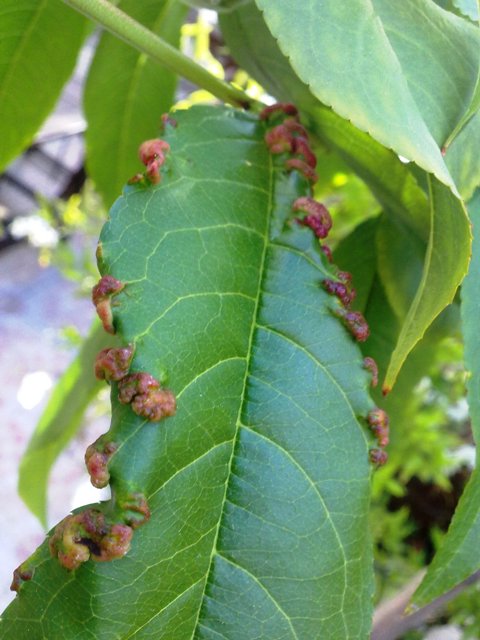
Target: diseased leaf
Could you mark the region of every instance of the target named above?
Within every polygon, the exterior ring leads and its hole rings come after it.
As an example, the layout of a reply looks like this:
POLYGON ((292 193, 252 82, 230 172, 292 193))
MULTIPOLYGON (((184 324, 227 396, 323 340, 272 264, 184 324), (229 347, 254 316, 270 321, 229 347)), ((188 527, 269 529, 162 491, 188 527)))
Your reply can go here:
MULTIPOLYGON (((170 109, 173 102, 177 79, 174 73, 170 72, 109 33, 103 33, 88 75, 84 98, 88 127, 86 136, 88 169, 106 204, 110 206, 121 191, 122 186, 135 172, 138 165, 137 149, 143 140, 156 137, 162 128, 161 115, 170 109)), ((119 7, 134 19, 146 26, 170 44, 178 45, 181 25, 187 13, 187 7, 176 0, 121 0, 119 7)))
POLYGON ((79 353, 56 384, 49 401, 38 423, 20 463, 18 489, 20 495, 28 507, 45 527, 47 522, 46 504, 47 492, 47 483, 50 470, 57 457, 81 426, 82 419, 87 408, 101 388, 99 383, 92 374, 95 357, 99 350, 107 346, 108 338, 99 323, 95 321, 90 334, 83 342, 79 353))
MULTIPOLYGON (((451 589, 480 568, 480 555, 478 542, 480 538, 480 472, 477 465, 461 498, 446 536, 441 547, 434 558, 423 581, 411 600, 417 605, 422 606, 451 589)), ((480 342, 478 332, 478 319, 480 311, 480 302, 478 294, 478 283, 480 276, 480 193, 476 197, 469 210, 473 226, 473 251, 469 271, 462 286, 462 320, 464 340, 465 365, 470 374, 467 384, 471 423, 476 443, 480 442, 480 342)))
POLYGON ((360 350, 332 312, 338 305, 320 284, 331 271, 310 229, 293 222, 292 201, 309 190, 307 181, 297 172, 286 173, 281 158, 270 155, 263 141, 266 125, 254 116, 225 108, 199 107, 174 114, 179 126, 166 128, 170 147, 158 186, 131 185, 115 204, 102 234, 102 270, 114 278, 113 322, 122 340, 135 346, 131 371, 146 372, 163 381, 177 396, 177 414, 160 424, 149 423, 117 400, 117 383, 112 384, 113 417, 108 439, 118 445, 108 465, 114 499, 110 511, 129 491, 144 493, 152 513, 150 522, 136 530, 130 552, 120 561, 97 563, 88 561, 70 575, 42 548, 32 562, 38 565, 31 581, 21 586, 19 595, 4 615, 1 629, 4 640, 38 637, 90 637, 90 628, 97 638, 253 638, 284 639, 367 638, 370 628, 373 582, 367 519, 369 488, 368 435, 357 419, 373 408, 367 390, 370 376, 363 367, 360 350))
POLYGON ((64 84, 72 73, 80 47, 84 39, 86 22, 84 18, 61 3, 50 0, 1 0, 0 9, 0 171, 17 155, 29 145, 40 126, 54 106, 64 84))
POLYGON ((462 203, 447 189, 435 180, 430 178, 431 230, 421 282, 401 330, 397 345, 392 355, 384 382, 384 391, 388 392, 392 388, 399 371, 409 352, 422 337, 428 327, 437 316, 453 299, 456 291, 468 269, 471 245, 471 238, 469 221, 462 203))
POLYGON ((478 64, 479 34, 473 25, 424 0, 406 0, 400 4, 394 0, 356 0, 347 4, 331 0, 313 0, 308 3, 296 3, 293 20, 290 0, 256 0, 272 33, 295 70, 317 98, 387 147, 416 163, 455 191, 455 187, 439 150, 469 106, 474 89, 478 64))

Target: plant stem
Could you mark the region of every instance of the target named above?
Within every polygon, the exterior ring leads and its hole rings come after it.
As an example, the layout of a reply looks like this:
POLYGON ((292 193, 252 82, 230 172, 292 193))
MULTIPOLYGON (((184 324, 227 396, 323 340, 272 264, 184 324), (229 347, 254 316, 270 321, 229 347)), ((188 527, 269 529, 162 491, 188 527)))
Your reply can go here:
POLYGON ((241 90, 219 79, 156 35, 152 32, 106 0, 64 0, 65 3, 96 22, 116 36, 125 41, 139 51, 146 54, 163 66, 210 92, 221 100, 233 105, 247 108, 255 101, 241 90))

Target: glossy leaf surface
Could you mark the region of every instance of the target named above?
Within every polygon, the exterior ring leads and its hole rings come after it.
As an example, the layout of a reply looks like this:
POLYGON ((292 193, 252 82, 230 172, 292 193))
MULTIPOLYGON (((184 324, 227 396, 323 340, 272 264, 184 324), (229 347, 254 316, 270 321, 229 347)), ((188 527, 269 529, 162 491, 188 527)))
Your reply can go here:
POLYGON ((441 155, 439 149, 467 110, 473 94, 478 66, 479 35, 474 26, 425 0, 406 0, 399 5, 395 0, 358 0, 342 4, 334 0, 317 0, 296 5, 293 20, 291 3, 287 0, 257 0, 257 4, 264 13, 267 24, 298 75, 309 87, 317 98, 387 147, 411 160, 455 190, 454 184, 441 155))
POLYGON ((146 371, 163 380, 177 396, 177 415, 159 423, 147 423, 118 401, 114 384, 111 436, 120 445, 109 465, 114 496, 134 489, 147 495, 152 514, 150 522, 136 531, 130 552, 121 560, 99 564, 89 561, 70 575, 42 548, 34 562, 40 562, 32 581, 24 585, 3 619, 2 638, 62 637, 129 638, 256 638, 310 640, 320 638, 368 637, 371 617, 372 563, 367 520, 370 472, 366 429, 357 421, 373 407, 367 391, 370 380, 357 345, 331 311, 338 304, 320 285, 330 270, 311 230, 292 222, 291 202, 309 186, 297 172, 286 173, 281 160, 274 163, 263 141, 265 125, 253 116, 229 109, 204 107, 174 114, 179 126, 167 128, 170 149, 158 187, 130 186, 115 204, 102 234, 102 269, 126 284, 115 298, 114 319, 120 338, 136 346, 132 371, 146 371))
MULTIPOLYGON (((478 542, 480 537, 480 473, 477 465, 463 493, 444 541, 428 570, 426 576, 413 598, 413 602, 420 606, 450 590, 480 568, 480 555, 478 542)), ((473 247, 472 258, 468 274, 462 287, 462 320, 465 349, 465 365, 470 374, 468 382, 468 399, 473 432, 477 446, 480 439, 480 342, 478 332, 478 319, 480 311, 480 302, 478 294, 478 284, 480 276, 480 200, 477 196, 470 206, 469 211, 473 226, 473 247)))
MULTIPOLYGON (((88 169, 107 206, 111 205, 120 192, 123 185, 135 172, 138 166, 137 150, 143 140, 156 137, 162 128, 161 115, 169 110, 173 102, 177 80, 176 76, 109 33, 103 33, 90 69, 84 97, 85 109, 88 125, 86 136, 88 169)), ((176 0, 122 0, 118 7, 172 45, 178 45, 181 25, 187 13, 187 8, 176 0)))
POLYGON ((72 73, 85 33, 85 19, 59 2, 52 0, 1 0, 0 9, 0 171, 18 154, 28 146, 42 123, 54 106, 64 84, 72 73))
POLYGON ((89 336, 83 341, 80 351, 55 386, 49 401, 38 423, 20 464, 18 486, 19 494, 32 512, 46 527, 47 517, 46 509, 47 495, 47 482, 51 468, 57 457, 81 426, 83 416, 87 408, 101 388, 100 384, 93 375, 95 357, 98 352, 112 342, 106 335, 99 323, 95 322, 89 336))

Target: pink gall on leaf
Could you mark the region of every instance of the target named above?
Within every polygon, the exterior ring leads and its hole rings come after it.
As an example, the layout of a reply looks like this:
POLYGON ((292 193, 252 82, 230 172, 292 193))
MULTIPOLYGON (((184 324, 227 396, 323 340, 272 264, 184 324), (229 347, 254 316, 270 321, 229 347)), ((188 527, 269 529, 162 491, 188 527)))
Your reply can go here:
POLYGON ((260 112, 259 116, 261 120, 269 120, 271 117, 276 115, 291 116, 295 117, 298 116, 298 110, 294 104, 288 103, 276 103, 266 107, 260 112))
POLYGON ((371 381, 372 387, 376 387, 378 384, 378 367, 376 362, 373 358, 369 357, 364 357, 363 364, 364 368, 370 371, 372 377, 371 381))
POLYGON ((133 348, 130 344, 128 347, 114 348, 107 348, 100 351, 96 358, 94 367, 95 375, 99 380, 114 381, 119 381, 127 375, 130 367, 133 356, 133 348))

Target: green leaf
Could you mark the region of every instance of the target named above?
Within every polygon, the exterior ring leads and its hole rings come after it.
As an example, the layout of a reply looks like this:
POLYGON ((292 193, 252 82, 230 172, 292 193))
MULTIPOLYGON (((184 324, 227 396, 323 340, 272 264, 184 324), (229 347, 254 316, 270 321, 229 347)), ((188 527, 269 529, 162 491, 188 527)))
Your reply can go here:
MULTIPOLYGON (((480 536, 480 470, 478 466, 473 473, 461 498, 443 543, 433 560, 422 583, 411 600, 418 606, 422 606, 451 589, 480 568, 480 556, 478 543, 480 536)), ((471 376, 467 383, 468 397, 472 428, 476 442, 480 442, 480 342, 478 332, 478 319, 480 311, 480 302, 478 294, 478 283, 480 275, 480 198, 479 193, 469 209, 474 234, 472 258, 468 274, 462 286, 462 320, 464 340, 465 365, 471 376)))
POLYGON ((80 351, 55 386, 49 401, 38 423, 20 463, 18 489, 20 495, 28 507, 45 527, 47 521, 46 506, 48 477, 52 466, 59 454, 80 428, 85 411, 101 388, 100 384, 93 375, 94 359, 99 350, 107 346, 108 339, 99 323, 95 321, 89 335, 83 342, 80 351))
MULTIPOLYGON (((110 206, 121 191, 123 184, 138 171, 140 166, 137 154, 139 146, 144 140, 156 137, 161 129, 161 115, 170 109, 173 102, 177 81, 175 74, 161 67, 153 61, 109 33, 103 33, 89 72, 84 98, 85 111, 88 123, 86 138, 88 169, 106 204, 110 206)), ((118 7, 173 45, 178 45, 180 29, 188 9, 176 0, 123 0, 118 7)))
POLYGON ((40 126, 54 106, 64 84, 72 73, 85 33, 85 19, 61 3, 50 0, 2 0, 0 9, 0 171, 17 155, 29 145, 40 126))
POLYGON ((377 264, 378 274, 386 294, 389 304, 401 322, 405 319, 414 299, 420 283, 425 259, 426 244, 405 225, 401 219, 393 215, 382 215, 378 226, 375 240, 377 251, 377 264))
POLYGON ((469 221, 462 203, 447 189, 434 179, 429 177, 431 214, 431 231, 423 271, 422 279, 400 333, 397 345, 392 355, 384 382, 384 389, 387 393, 392 387, 407 355, 422 337, 430 324, 453 299, 457 289, 468 269, 471 246, 471 237, 469 221))
POLYGON ((101 563, 87 562, 70 575, 43 548, 33 579, 24 585, 3 618, 2 636, 5 640, 38 637, 153 638, 279 638, 304 639, 369 637, 372 601, 372 560, 367 521, 369 490, 368 434, 357 420, 373 407, 368 394, 369 375, 363 368, 360 350, 332 312, 337 302, 320 287, 330 268, 309 228, 292 223, 291 202, 309 188, 301 174, 285 172, 281 159, 270 157, 264 143, 265 125, 254 116, 225 108, 199 107, 174 114, 179 126, 166 130, 170 148, 158 187, 132 185, 115 204, 102 234, 102 269, 126 285, 115 297, 114 322, 124 342, 136 345, 131 369, 160 377, 177 396, 177 415, 159 424, 146 422, 117 400, 116 384, 112 389, 113 415, 109 438, 120 445, 109 463, 114 501, 132 490, 146 494, 152 514, 150 522, 136 531, 130 552, 121 560, 101 563))
POLYGON ((295 19, 292 19, 292 6, 288 0, 279 0, 274 3, 264 0, 257 0, 257 4, 264 12, 266 22, 295 70, 317 98, 387 147, 416 163, 456 191, 439 149, 467 109, 473 94, 478 66, 479 35, 475 27, 425 0, 406 0, 399 5, 395 0, 357 0, 342 4, 334 0, 315 0, 295 5, 295 19))

